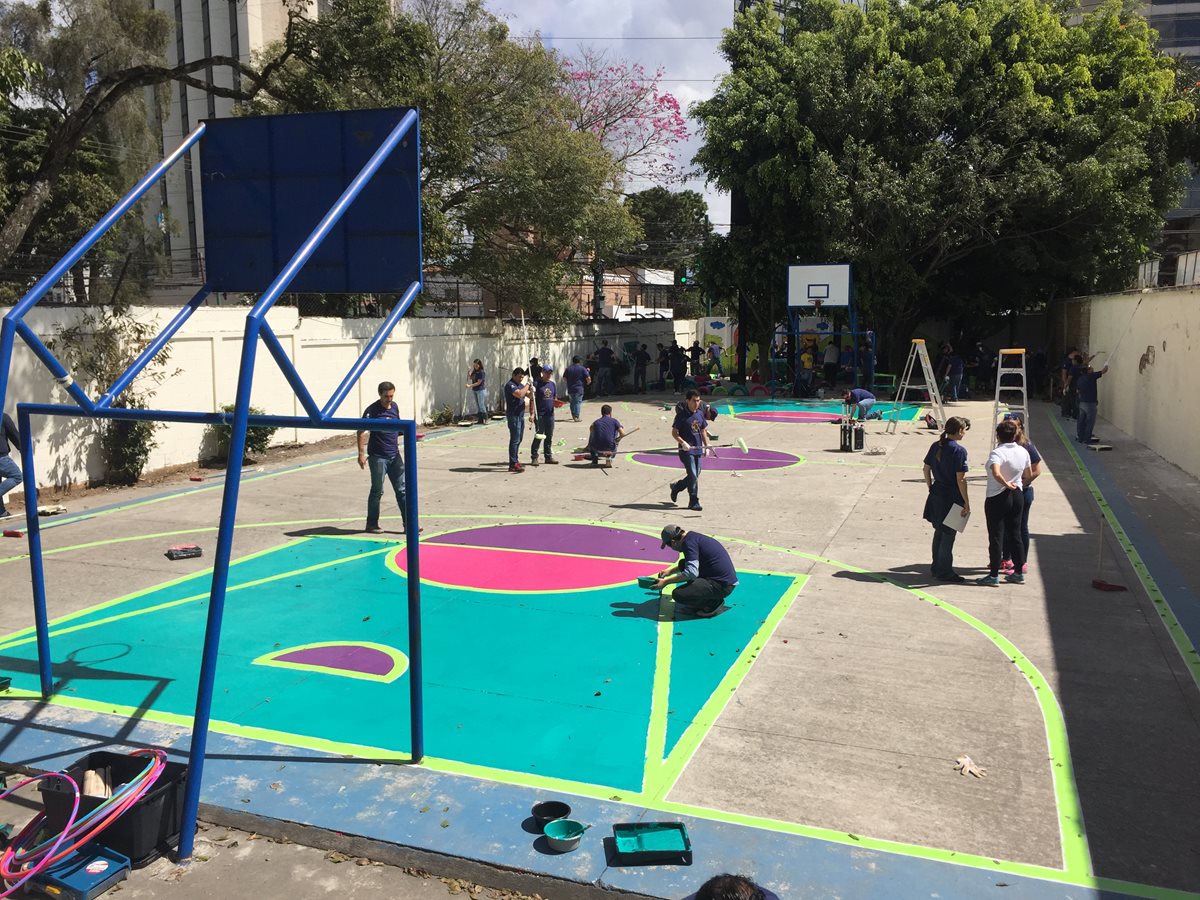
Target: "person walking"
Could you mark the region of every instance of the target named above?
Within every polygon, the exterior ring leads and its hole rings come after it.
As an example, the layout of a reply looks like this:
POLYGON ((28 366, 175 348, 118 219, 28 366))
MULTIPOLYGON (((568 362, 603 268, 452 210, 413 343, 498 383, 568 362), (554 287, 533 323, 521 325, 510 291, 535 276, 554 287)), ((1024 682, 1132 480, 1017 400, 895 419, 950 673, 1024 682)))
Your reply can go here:
POLYGON ((934 528, 931 571, 934 578, 943 581, 962 583, 967 580, 953 570, 953 548, 958 530, 945 524, 946 518, 955 505, 962 506, 961 516, 964 520, 971 514, 965 474, 968 470, 967 451, 960 443, 967 429, 965 419, 951 417, 946 420, 945 428, 939 439, 931 445, 923 461, 923 474, 929 492, 925 504, 923 516, 934 528))
POLYGON ((717 343, 710 343, 707 351, 710 363, 710 369, 715 368, 719 378, 724 378, 724 372, 721 357, 721 346, 717 343))
POLYGON ((7 510, 3 501, 5 495, 22 482, 22 472, 10 455, 12 450, 20 447, 20 439, 18 430, 13 420, 8 414, 4 412, 0 426, 0 519, 6 518, 11 515, 7 510))
POLYGON ((570 410, 573 422, 581 422, 581 414, 586 386, 591 383, 590 371, 582 364, 580 356, 576 355, 572 359, 572 363, 564 372, 570 410))
POLYGON ((547 464, 557 464, 558 460, 553 457, 552 451, 555 420, 555 402, 557 398, 557 386, 553 378, 553 366, 545 365, 541 370, 539 383, 534 385, 529 397, 530 419, 535 426, 535 435, 531 448, 531 466, 538 466, 538 452, 544 441, 544 459, 547 464))
POLYGON ((1098 411, 1098 397, 1097 382, 1108 370, 1107 363, 1098 373, 1089 365, 1084 365, 1075 382, 1077 402, 1077 440, 1084 445, 1093 443, 1093 433, 1098 411))
POLYGON ((661 548, 670 548, 682 554, 681 559, 675 564, 657 573, 654 587, 660 590, 668 584, 682 584, 673 591, 672 598, 677 607, 681 606, 694 616, 706 618, 716 615, 738 584, 737 574, 727 550, 715 539, 697 532, 690 532, 677 525, 664 526, 661 535, 661 548))
POLYGON ((513 370, 509 381, 504 384, 503 391, 505 402, 506 419, 509 432, 509 461, 508 472, 513 473, 524 473, 524 468, 519 461, 519 450, 523 439, 526 401, 530 387, 522 383, 526 373, 522 368, 518 367, 513 370))
POLYGON ((689 496, 689 510, 702 511, 698 486, 702 457, 708 446, 707 421, 701 406, 699 391, 692 389, 687 392, 685 401, 677 407, 672 429, 672 436, 676 442, 679 457, 684 466, 685 477, 670 484, 671 503, 675 503, 680 493, 686 490, 689 496))
MULTIPOLYGON (((1027 450, 1030 456, 1030 474, 1023 482, 1022 490, 1024 503, 1022 511, 1020 527, 1020 536, 1023 549, 1024 562, 1020 569, 1021 574, 1027 574, 1030 545, 1029 519, 1031 506, 1035 496, 1032 483, 1043 471, 1043 459, 1035 444, 1028 438, 1024 428, 1024 418, 1021 412, 1009 412, 1003 418, 1015 421, 1018 426, 1016 442, 1027 450)), ((1002 550, 1001 574, 1014 574, 1017 570, 1012 559, 1011 549, 1006 544, 1002 550)))
POLYGON ((691 378, 695 379, 700 375, 700 362, 704 355, 704 351, 698 340, 694 340, 693 344, 688 348, 687 353, 689 357, 691 378))
POLYGON ((985 514, 988 532, 989 574, 977 580, 980 585, 998 585, 1002 559, 1002 547, 1011 548, 1014 573, 1006 576, 1006 582, 1024 584, 1024 552, 1020 536, 1020 525, 1023 508, 1023 486, 1030 477, 1031 460, 1028 451, 1016 442, 1018 427, 1015 421, 1007 419, 1000 422, 996 429, 997 446, 990 453, 985 464, 988 475, 985 504, 985 514))
POLYGON ((634 372, 634 389, 636 393, 642 394, 646 394, 647 368, 651 360, 646 344, 642 343, 637 351, 633 354, 634 372))
POLYGON ((609 396, 613 389, 612 371, 614 358, 614 351, 610 348, 607 340, 601 340, 601 346, 595 352, 597 365, 596 392, 597 397, 609 396))
MULTIPOLYGON (((385 477, 390 481, 401 515, 404 534, 408 532, 406 500, 406 491, 404 481, 404 461, 399 450, 399 430, 377 431, 357 431, 359 469, 369 469, 371 484, 367 505, 366 526, 367 533, 378 534, 383 532, 380 522, 380 509, 385 477)), ((379 399, 368 406, 362 414, 362 418, 376 420, 399 420, 399 409, 394 401, 395 389, 393 382, 383 381, 378 386, 379 399)))
POLYGON ((473 361, 466 385, 472 392, 476 409, 477 423, 484 424, 487 420, 487 413, 488 409, 487 402, 486 373, 481 360, 477 358, 473 361))

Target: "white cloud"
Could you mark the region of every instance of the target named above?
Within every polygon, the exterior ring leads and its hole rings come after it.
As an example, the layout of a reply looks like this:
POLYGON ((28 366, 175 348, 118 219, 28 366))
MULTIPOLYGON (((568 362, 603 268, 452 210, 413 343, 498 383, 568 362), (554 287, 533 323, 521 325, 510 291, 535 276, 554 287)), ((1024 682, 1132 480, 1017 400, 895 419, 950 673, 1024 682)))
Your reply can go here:
MULTIPOLYGON (((548 46, 567 55, 577 55, 581 44, 605 51, 610 59, 639 63, 649 73, 663 68, 662 89, 674 95, 685 111, 696 101, 710 98, 719 77, 729 70, 718 51, 721 32, 732 24, 734 4, 728 0, 573 0, 564 3, 547 0, 491 0, 490 9, 508 22, 514 35, 530 35, 539 31, 548 46)), ((702 179, 694 179, 683 186, 703 193, 709 205, 710 219, 721 227, 729 222, 729 196, 706 186, 702 179)), ((694 120, 689 119, 688 126, 692 136, 678 151, 680 162, 688 166, 701 143, 694 120)), ((633 184, 635 190, 650 186, 633 184)))

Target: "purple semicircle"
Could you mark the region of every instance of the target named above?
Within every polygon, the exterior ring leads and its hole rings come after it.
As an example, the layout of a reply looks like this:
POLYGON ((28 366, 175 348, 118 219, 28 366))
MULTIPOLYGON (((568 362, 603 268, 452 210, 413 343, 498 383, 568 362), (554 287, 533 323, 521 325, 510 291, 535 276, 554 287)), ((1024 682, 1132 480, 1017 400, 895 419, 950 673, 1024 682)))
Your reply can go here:
POLYGON ((274 662, 301 664, 368 675, 385 676, 392 672, 396 664, 395 659, 387 653, 376 648, 349 643, 334 645, 302 648, 286 652, 273 657, 274 662))
MULTIPOLYGON (((801 460, 798 456, 786 452, 754 448, 750 448, 744 453, 738 448, 718 448, 703 459, 703 471, 747 471, 779 468, 793 465, 801 460)), ((683 466, 676 451, 664 451, 659 453, 634 453, 632 459, 643 464, 682 470, 683 466)))

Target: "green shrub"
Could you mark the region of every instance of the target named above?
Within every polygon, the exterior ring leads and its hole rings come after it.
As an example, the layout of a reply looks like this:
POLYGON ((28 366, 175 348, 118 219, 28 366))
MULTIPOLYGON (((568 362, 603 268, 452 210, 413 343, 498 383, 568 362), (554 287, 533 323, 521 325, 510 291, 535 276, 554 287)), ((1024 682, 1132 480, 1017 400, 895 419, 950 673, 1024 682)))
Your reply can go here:
MULTIPOLYGON (((147 421, 104 420, 100 427, 100 447, 107 466, 106 480, 111 484, 132 485, 139 480, 148 462, 150 454, 158 444, 153 436, 160 423, 147 421)), ((130 401, 127 408, 145 408, 144 402, 130 401)))
MULTIPOLYGON (((257 426, 247 428, 245 455, 249 457, 260 455, 266 452, 277 429, 277 427, 257 426)), ((227 461, 229 454, 229 448, 232 435, 232 425, 222 423, 211 427, 215 433, 217 458, 227 461)), ((219 410, 231 415, 235 410, 235 404, 225 404, 219 410)), ((249 411, 250 415, 262 415, 263 411, 255 407, 250 407, 249 411)))

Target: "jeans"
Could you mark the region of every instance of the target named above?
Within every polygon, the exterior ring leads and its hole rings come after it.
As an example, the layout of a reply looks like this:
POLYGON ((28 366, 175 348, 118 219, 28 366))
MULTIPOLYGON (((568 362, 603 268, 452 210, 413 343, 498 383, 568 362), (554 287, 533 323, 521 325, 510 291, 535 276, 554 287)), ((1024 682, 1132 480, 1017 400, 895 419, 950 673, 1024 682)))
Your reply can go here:
POLYGON ((509 444, 509 465, 512 466, 518 463, 520 445, 523 439, 525 419, 523 413, 515 415, 506 415, 510 435, 509 444))
POLYGON ((720 355, 709 357, 712 361, 713 366, 715 366, 718 376, 723 378, 724 374, 722 362, 720 357, 720 355))
POLYGON ((582 404, 585 397, 582 389, 577 393, 568 393, 569 406, 573 420, 577 421, 581 418, 582 404))
POLYGON ((383 492, 385 475, 390 481, 399 507, 404 528, 407 533, 407 520, 406 497, 404 482, 404 462, 400 455, 391 458, 372 455, 367 458, 371 479, 371 486, 367 507, 367 528, 373 528, 379 525, 381 499, 383 492))
POLYGON ((22 482, 22 473, 9 454, 0 456, 0 512, 4 512, 3 496, 22 482))
POLYGON ((552 450, 555 421, 553 409, 547 414, 539 414, 536 423, 536 431, 531 449, 531 458, 536 461, 539 449, 542 445, 542 441, 536 435, 541 433, 544 437, 544 456, 547 461, 553 458, 552 450))
POLYGON ((698 484, 701 468, 701 455, 692 453, 688 450, 679 450, 679 456, 685 468, 685 477, 671 484, 671 490, 687 490, 690 500, 693 504, 698 502, 698 484))
POLYGON ((634 390, 639 393, 646 393, 646 388, 647 373, 645 367, 635 367, 634 372, 634 390))
POLYGON ((989 574, 996 577, 999 573, 1003 550, 1008 549, 1012 551, 1010 557, 1017 573, 1021 572, 1025 560, 1024 549, 1021 541, 1020 528, 1024 499, 1022 491, 1006 489, 1000 494, 985 499, 985 515, 987 524, 989 544, 989 574))
POLYGON ((486 417, 488 413, 487 394, 486 388, 477 390, 473 390, 477 413, 481 417, 486 417))
POLYGON ((865 419, 868 412, 874 405, 876 401, 872 399, 861 400, 857 405, 857 416, 860 420, 865 419))
POLYGON ((1077 422, 1077 440, 1082 443, 1088 443, 1091 439, 1097 415, 1098 402, 1078 401, 1077 422))
POLYGON ((612 371, 611 367, 598 367, 596 371, 596 396, 607 396, 612 391, 612 371))
POLYGON ((958 401, 962 382, 962 372, 956 375, 952 373, 949 377, 949 382, 947 394, 948 398, 952 401, 958 401))
POLYGON ((731 594, 735 586, 705 578, 697 578, 689 582, 679 585, 673 593, 673 599, 676 604, 682 605, 690 609, 694 608, 709 611, 715 610, 721 606, 725 598, 731 594))

